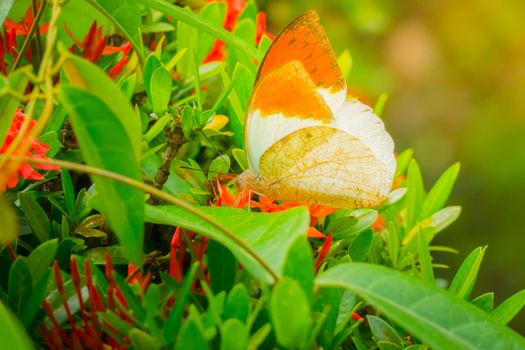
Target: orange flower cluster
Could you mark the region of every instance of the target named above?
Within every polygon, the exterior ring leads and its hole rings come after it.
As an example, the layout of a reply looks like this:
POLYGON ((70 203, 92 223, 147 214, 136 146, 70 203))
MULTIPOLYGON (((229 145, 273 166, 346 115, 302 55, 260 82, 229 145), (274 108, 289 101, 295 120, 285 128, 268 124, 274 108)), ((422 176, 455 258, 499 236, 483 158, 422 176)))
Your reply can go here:
MULTIPOLYGON (((17 185, 19 180, 18 175, 25 179, 34 180, 41 180, 45 178, 38 172, 34 168, 42 170, 59 170, 58 166, 39 164, 32 165, 27 162, 17 162, 6 160, 0 170, 0 191, 5 191, 5 187, 12 188, 17 185)), ((31 130, 35 124, 35 120, 29 119, 29 126, 22 135, 21 144, 31 144, 29 151, 25 154, 20 154, 18 148, 13 152, 12 156, 23 156, 38 160, 49 160, 45 155, 50 148, 33 137, 29 136, 31 130)), ((15 139, 22 131, 22 126, 28 117, 19 109, 15 113, 14 118, 3 143, 0 148, 0 154, 4 154, 15 139)))
POLYGON ((289 201, 278 203, 272 198, 260 195, 257 201, 251 199, 253 191, 243 191, 234 196, 219 182, 217 182, 217 202, 213 205, 221 206, 223 205, 236 208, 243 208, 249 205, 252 207, 260 209, 261 212, 278 212, 302 205, 308 207, 310 214, 310 226, 307 232, 307 236, 311 238, 320 238, 324 239, 328 237, 315 228, 319 219, 327 216, 338 210, 337 208, 331 208, 318 205, 314 205, 306 203, 294 202, 289 201))

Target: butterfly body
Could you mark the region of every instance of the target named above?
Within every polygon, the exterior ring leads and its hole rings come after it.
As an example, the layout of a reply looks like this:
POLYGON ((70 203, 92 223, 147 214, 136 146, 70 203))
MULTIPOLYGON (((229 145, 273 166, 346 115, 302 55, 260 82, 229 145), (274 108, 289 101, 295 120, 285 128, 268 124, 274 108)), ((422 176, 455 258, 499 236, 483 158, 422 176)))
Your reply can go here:
POLYGON ((332 207, 349 208, 378 206, 386 197, 390 189, 395 168, 392 139, 385 130, 382 122, 369 107, 355 100, 347 100, 345 83, 332 50, 315 12, 311 11, 301 16, 284 29, 269 49, 259 69, 257 80, 248 107, 245 128, 246 149, 249 169, 238 177, 238 183, 242 186, 248 185, 258 192, 277 199, 300 201, 332 207))

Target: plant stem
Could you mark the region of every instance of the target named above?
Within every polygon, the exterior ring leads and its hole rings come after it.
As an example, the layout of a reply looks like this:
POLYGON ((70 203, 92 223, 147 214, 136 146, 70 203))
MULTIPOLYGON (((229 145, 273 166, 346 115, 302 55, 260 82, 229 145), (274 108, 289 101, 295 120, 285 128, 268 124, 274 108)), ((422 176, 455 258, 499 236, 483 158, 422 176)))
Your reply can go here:
MULTIPOLYGON (((41 5, 35 17, 32 25, 25 39, 19 52, 18 56, 10 70, 9 74, 11 74, 18 66, 23 58, 35 32, 36 31, 38 32, 39 25, 38 25, 43 13, 46 6, 46 1, 44 0, 41 5)), ((39 40, 39 32, 37 37, 39 40)))
MULTIPOLYGON (((270 276, 276 281, 280 278, 267 263, 249 246, 232 231, 218 222, 212 217, 204 213, 185 201, 170 195, 152 186, 136 180, 127 177, 117 173, 81 164, 54 159, 45 160, 11 156, 8 158, 22 162, 50 165, 55 165, 62 168, 78 172, 86 173, 105 177, 139 189, 183 209, 205 221, 228 236, 232 240, 244 250, 265 269, 270 276)), ((0 160, 8 156, 0 155, 0 160)))

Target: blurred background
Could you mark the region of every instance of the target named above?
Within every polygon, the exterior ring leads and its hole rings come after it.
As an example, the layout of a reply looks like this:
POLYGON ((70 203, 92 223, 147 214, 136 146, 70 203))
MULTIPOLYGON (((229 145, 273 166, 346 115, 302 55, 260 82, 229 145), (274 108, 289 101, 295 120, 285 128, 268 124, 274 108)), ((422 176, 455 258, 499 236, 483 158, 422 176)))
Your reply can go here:
MULTIPOLYGON (((450 265, 450 270, 439 270, 436 275, 450 280, 461 262, 477 246, 488 245, 474 296, 490 291, 495 291, 496 305, 514 293, 525 288, 525 224, 520 220, 525 219, 525 81, 525 1, 519 0, 495 1, 491 0, 449 1, 323 0, 257 0, 259 7, 267 13, 269 32, 276 34, 289 22, 305 10, 315 9, 320 16, 337 55, 349 48, 354 62, 348 84, 351 90, 371 105, 383 91, 390 95, 382 116, 396 143, 397 152, 412 146, 423 173, 427 190, 448 166, 459 160, 462 166, 459 179, 449 204, 460 205, 464 208, 460 219, 436 238, 434 243, 459 249, 459 255, 436 255, 437 262, 450 265)), ((525 312, 522 311, 510 324, 514 329, 525 335, 525 312)))

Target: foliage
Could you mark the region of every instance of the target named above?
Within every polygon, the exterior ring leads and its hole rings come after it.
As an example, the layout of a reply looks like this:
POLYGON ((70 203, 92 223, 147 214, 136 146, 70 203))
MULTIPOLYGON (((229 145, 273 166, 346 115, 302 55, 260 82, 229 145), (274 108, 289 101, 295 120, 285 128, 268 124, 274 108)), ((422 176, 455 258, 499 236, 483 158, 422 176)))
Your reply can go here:
MULTIPOLYGON (((334 210, 279 201, 241 191, 235 193, 226 173, 237 173, 247 168, 242 147, 244 114, 259 61, 272 39, 265 31, 264 16, 250 0, 237 9, 234 2, 214 2, 182 8, 162 0, 118 1, 73 0, 68 2, 8 2, 0 7, 0 19, 5 18, 0 50, 0 68, 4 74, 0 82, 1 181, 9 188, 0 199, 0 318, 2 339, 8 339, 10 348, 99 348, 103 347, 140 349, 189 348, 254 349, 258 348, 441 349, 523 349, 525 340, 505 325, 525 304, 523 290, 494 308, 494 294, 471 297, 486 247, 476 248, 465 260, 450 283, 435 278, 434 269, 445 267, 434 260, 435 251, 454 252, 451 248, 432 245, 435 237, 459 217, 460 207, 446 205, 459 171, 459 164, 451 165, 427 192, 411 149, 399 154, 393 190, 379 209, 334 210), (86 15, 80 22, 68 16, 75 11, 86 15), (36 161, 42 174, 30 167, 36 161), (35 152, 33 145, 48 145, 35 152), (18 172, 17 181, 7 181, 18 172), (28 165, 32 172, 19 171, 28 165)), ((382 110, 382 96, 375 111, 382 110)))

